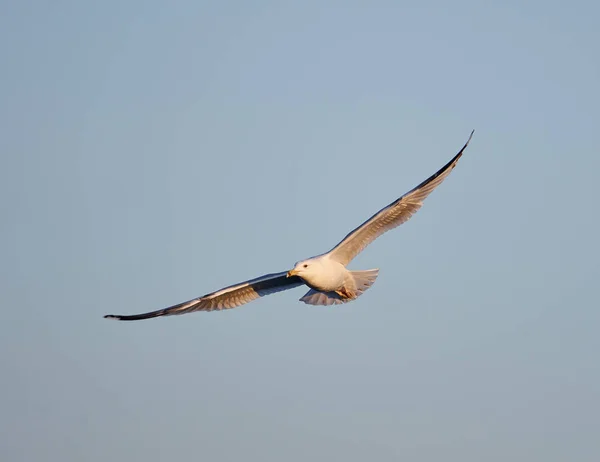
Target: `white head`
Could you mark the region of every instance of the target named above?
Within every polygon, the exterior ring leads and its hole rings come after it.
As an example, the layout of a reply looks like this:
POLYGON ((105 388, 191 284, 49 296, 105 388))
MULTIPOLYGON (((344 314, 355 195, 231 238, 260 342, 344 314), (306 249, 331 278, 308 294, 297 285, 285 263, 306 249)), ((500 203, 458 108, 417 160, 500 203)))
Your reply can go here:
POLYGON ((314 259, 310 259, 297 262, 292 270, 288 271, 287 277, 296 276, 302 277, 304 279, 310 279, 310 275, 317 271, 318 271, 319 262, 314 259))

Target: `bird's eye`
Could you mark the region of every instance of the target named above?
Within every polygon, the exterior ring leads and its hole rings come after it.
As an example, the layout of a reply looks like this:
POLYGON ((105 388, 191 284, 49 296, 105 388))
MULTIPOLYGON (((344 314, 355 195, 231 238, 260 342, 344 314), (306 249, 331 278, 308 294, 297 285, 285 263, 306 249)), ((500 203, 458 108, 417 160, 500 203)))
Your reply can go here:
POLYGON ((305 264, 303 266, 304 268, 308 268, 306 267, 309 265, 305 264))

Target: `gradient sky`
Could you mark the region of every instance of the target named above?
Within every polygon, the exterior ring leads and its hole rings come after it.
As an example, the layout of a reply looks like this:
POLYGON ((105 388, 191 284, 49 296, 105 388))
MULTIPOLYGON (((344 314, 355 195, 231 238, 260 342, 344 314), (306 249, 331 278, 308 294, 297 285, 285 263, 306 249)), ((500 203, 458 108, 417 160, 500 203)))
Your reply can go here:
POLYGON ((352 2, 54 1, 4 0, 0 5, 0 201, 2 216, 0 259, 0 459, 7 462, 56 461, 302 461, 311 460, 596 461, 600 450, 600 307, 597 298, 600 224, 596 178, 600 163, 600 7, 593 1, 352 2), (458 151, 474 128, 476 133, 461 162, 412 220, 376 241, 350 265, 354 269, 380 268, 379 280, 359 300, 343 306, 325 307, 302 305, 303 288, 274 295, 233 310, 123 323, 102 319, 106 313, 137 313, 161 308, 261 274, 289 269, 293 262, 328 250, 356 225, 436 171, 458 151))

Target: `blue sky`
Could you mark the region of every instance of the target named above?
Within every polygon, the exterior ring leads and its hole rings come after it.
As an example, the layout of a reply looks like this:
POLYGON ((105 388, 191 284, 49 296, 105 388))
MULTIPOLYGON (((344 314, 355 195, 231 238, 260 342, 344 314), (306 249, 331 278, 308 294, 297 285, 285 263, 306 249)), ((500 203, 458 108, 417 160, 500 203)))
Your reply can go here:
POLYGON ((0 458, 7 461, 204 460, 332 460, 593 461, 599 452, 600 379, 597 293, 599 224, 596 185, 600 118, 598 6, 592 2, 451 2, 94 2, 4 1, 0 7, 0 202, 4 224, 0 229, 0 301, 4 317, 0 327, 0 458), (106 313, 136 313, 161 308, 261 274, 289 269, 295 261, 328 250, 356 225, 436 171, 458 151, 473 128, 477 132, 457 168, 409 222, 379 239, 351 264, 352 269, 381 268, 377 283, 356 302, 334 308, 300 304, 302 288, 271 296, 234 310, 126 323, 103 320, 106 313))

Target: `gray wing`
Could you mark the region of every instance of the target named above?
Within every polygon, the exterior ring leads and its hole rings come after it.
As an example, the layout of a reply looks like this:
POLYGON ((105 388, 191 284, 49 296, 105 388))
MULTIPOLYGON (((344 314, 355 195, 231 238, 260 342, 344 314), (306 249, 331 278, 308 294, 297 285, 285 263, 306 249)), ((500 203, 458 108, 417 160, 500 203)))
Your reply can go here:
POLYGON ((299 286, 305 283, 297 276, 287 277, 287 272, 281 272, 266 275, 228 287, 192 300, 187 301, 161 310, 135 315, 107 315, 103 318, 122 320, 140 320, 163 316, 178 315, 198 311, 209 311, 233 308, 247 303, 260 297, 299 286))
POLYGON ((414 213, 418 211, 426 197, 448 176, 459 160, 470 141, 474 131, 472 131, 466 143, 456 156, 437 172, 419 185, 398 199, 382 209, 358 227, 352 231, 335 247, 329 253, 334 260, 346 265, 368 245, 381 235, 409 220, 414 213))

